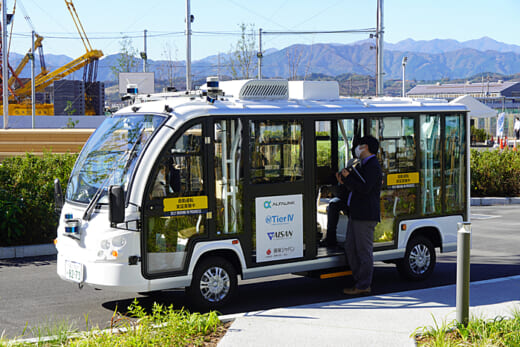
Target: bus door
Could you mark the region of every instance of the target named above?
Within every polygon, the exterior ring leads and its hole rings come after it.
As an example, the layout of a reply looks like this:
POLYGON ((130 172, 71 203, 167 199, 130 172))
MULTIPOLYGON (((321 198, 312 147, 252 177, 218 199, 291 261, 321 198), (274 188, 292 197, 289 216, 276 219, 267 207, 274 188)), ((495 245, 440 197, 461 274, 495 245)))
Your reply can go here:
POLYGON ((244 147, 247 152, 246 159, 244 187, 244 226, 247 230, 248 237, 243 246, 248 266, 260 266, 280 262, 294 261, 313 258, 316 254, 316 228, 313 171, 313 165, 306 165, 307 162, 312 164, 314 148, 311 144, 314 136, 314 125, 312 121, 295 118, 288 119, 280 118, 269 120, 263 119, 251 119, 245 124, 245 131, 248 135, 244 147))
MULTIPOLYGON (((363 136, 364 126, 364 119, 351 117, 348 118, 342 117, 340 119, 330 120, 315 120, 315 193, 317 205, 317 221, 323 233, 327 233, 327 208, 330 201, 335 198, 346 198, 339 193, 336 173, 347 166, 348 161, 354 157, 354 145, 357 140, 363 136)), ((345 239, 347 218, 345 212, 341 215, 336 230, 338 243, 342 243, 345 239)), ((319 255, 330 255, 330 250, 321 249, 319 255)))
POLYGON ((179 129, 161 152, 155 164, 147 183, 143 206, 143 214, 142 259, 143 273, 146 278, 153 278, 169 276, 186 272, 187 264, 187 256, 191 251, 196 240, 208 239, 209 223, 210 217, 214 208, 214 203, 208 198, 210 189, 208 177, 209 147, 204 139, 207 135, 203 121, 179 129))

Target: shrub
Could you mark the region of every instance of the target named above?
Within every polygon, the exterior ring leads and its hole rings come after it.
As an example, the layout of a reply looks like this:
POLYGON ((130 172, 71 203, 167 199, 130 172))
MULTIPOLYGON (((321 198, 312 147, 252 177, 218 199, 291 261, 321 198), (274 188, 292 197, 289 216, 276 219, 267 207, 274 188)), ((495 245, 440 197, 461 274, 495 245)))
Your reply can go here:
POLYGON ((487 140, 488 138, 488 134, 484 129, 480 129, 476 128, 473 126, 471 126, 471 137, 472 141, 479 142, 483 142, 487 140))
POLYGON ((0 164, 0 246, 28 245, 32 244, 49 243, 55 238, 58 219, 54 212, 54 179, 59 178, 63 185, 67 181, 77 156, 76 154, 58 154, 44 153, 43 157, 30 154, 7 158, 0 164))
POLYGON ((500 150, 483 151, 471 150, 471 195, 475 197, 490 196, 498 196, 511 197, 520 195, 520 153, 515 151, 510 150, 498 151, 500 150))

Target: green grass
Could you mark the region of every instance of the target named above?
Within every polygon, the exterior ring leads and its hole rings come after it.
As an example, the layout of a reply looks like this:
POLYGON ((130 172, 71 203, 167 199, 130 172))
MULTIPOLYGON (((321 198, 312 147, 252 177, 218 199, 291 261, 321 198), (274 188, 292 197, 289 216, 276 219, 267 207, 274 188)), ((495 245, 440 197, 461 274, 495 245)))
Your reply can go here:
POLYGON ((40 328, 32 333, 37 337, 38 342, 34 345, 13 340, 10 341, 0 336, 0 346, 56 346, 104 346, 108 347, 119 346, 200 346, 223 335, 225 330, 215 311, 204 314, 187 312, 183 309, 174 311, 173 306, 166 307, 155 302, 151 313, 147 314, 135 299, 128 309, 128 316, 114 315, 111 322, 111 328, 103 331, 92 330, 82 333, 76 333, 66 324, 52 324, 47 328, 40 328), (54 337, 50 340, 44 338, 48 334, 54 337))
POLYGON ((419 346, 452 347, 453 346, 520 346, 520 311, 515 309, 511 317, 502 317, 500 316, 490 320, 479 318, 472 318, 466 326, 456 322, 448 323, 443 323, 439 326, 436 321, 434 326, 419 328, 415 334, 418 347, 419 346))

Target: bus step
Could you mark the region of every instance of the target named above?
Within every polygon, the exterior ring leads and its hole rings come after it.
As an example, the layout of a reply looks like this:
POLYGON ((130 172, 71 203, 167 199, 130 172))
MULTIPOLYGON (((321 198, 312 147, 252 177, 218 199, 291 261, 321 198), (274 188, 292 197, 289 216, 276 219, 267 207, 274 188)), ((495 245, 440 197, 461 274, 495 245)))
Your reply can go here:
POLYGON ((333 278, 337 277, 348 276, 352 275, 352 271, 350 270, 346 271, 342 271, 329 273, 325 273, 320 275, 320 279, 324 279, 333 278))

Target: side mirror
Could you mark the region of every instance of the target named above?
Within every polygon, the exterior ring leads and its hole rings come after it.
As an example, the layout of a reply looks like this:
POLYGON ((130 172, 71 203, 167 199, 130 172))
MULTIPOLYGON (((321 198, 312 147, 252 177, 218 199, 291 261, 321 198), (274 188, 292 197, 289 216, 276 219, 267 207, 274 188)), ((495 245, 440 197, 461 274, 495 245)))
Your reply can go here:
POLYGON ((64 203, 64 198, 62 189, 61 184, 58 178, 57 177, 54 181, 54 189, 55 209, 55 213, 60 216, 64 203))
POLYGON ((109 220, 112 226, 118 223, 124 222, 125 218, 125 200, 124 191, 122 187, 113 185, 109 187, 108 195, 109 199, 109 220))

